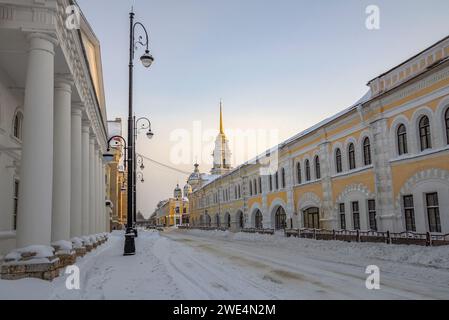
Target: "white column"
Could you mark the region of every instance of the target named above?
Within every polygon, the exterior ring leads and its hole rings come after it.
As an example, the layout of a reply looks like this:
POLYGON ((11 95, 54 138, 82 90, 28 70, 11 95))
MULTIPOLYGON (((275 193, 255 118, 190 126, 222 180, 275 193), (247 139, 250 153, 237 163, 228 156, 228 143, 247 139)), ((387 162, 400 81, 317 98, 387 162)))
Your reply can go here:
POLYGON ((90 199, 89 170, 90 143, 89 132, 89 122, 84 122, 82 126, 82 152, 81 150, 82 158, 82 235, 88 235, 90 231, 89 228, 90 223, 89 219, 90 207, 90 199))
POLYGON ((101 213, 100 211, 101 217, 101 228, 100 232, 105 232, 106 230, 106 208, 105 204, 106 190, 105 178, 106 180, 105 172, 106 174, 104 163, 103 165, 102 159, 100 159, 101 167, 101 174, 102 172, 101 179, 101 185, 100 183, 101 189, 101 213))
POLYGON ((22 247, 34 244, 48 245, 51 240, 52 183, 53 171, 53 118, 54 72, 54 48, 55 40, 46 35, 34 33, 28 36, 30 43, 28 55, 24 103, 23 141, 22 148, 20 196, 18 211, 17 246, 22 247))
POLYGON ((99 178, 100 174, 99 157, 100 151, 99 153, 100 148, 98 144, 96 144, 95 149, 95 159, 94 157, 95 165, 95 229, 94 233, 98 233, 99 231, 100 206, 100 183, 99 178))
POLYGON ((82 114, 83 106, 80 104, 75 104, 72 106, 71 127, 71 195, 70 226, 70 237, 77 237, 82 235, 82 143, 81 139, 82 131, 82 114))
POLYGON ((95 170, 95 138, 92 134, 90 137, 89 152, 89 234, 95 234, 95 222, 96 224, 95 215, 96 211, 95 207, 96 203, 95 198, 95 170))
POLYGON ((71 181, 71 151, 71 89, 72 83, 65 77, 59 77, 55 80, 54 103, 54 132, 53 141, 54 145, 53 158, 53 190, 52 213, 52 241, 65 240, 70 239, 70 225, 71 181))
POLYGON ((98 231, 99 233, 104 231, 104 207, 105 203, 104 198, 104 172, 103 163, 101 158, 102 152, 100 147, 98 162, 99 160, 99 222, 98 231))

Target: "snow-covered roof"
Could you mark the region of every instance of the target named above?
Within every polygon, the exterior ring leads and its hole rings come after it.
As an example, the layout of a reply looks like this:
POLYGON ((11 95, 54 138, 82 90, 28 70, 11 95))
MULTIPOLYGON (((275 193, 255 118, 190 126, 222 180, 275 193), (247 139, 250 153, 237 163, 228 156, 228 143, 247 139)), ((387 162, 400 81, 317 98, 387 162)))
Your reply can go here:
POLYGON ((234 173, 247 165, 256 163, 257 160, 261 158, 265 158, 268 152, 276 151, 297 140, 319 129, 341 117, 351 112, 356 109, 364 103, 370 100, 371 96, 371 90, 367 90, 369 91, 359 99, 359 100, 349 107, 334 115, 301 132, 279 144, 260 154, 254 158, 242 164, 235 168, 231 171, 223 175, 206 175, 211 177, 211 180, 209 181, 197 190, 200 190, 208 185, 215 180, 221 177, 225 177, 234 173))
POLYGON ((202 180, 205 181, 203 187, 211 183, 217 179, 221 177, 221 175, 207 174, 205 174, 205 173, 201 175, 202 180))

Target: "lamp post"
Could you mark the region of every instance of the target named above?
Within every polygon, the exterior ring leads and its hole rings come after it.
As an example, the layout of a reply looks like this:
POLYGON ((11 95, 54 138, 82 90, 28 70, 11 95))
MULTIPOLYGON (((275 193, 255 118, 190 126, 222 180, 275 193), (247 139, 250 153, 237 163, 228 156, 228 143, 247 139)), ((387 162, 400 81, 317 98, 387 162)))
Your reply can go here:
POLYGON ((144 168, 143 157, 137 154, 136 149, 137 151, 136 143, 139 131, 140 130, 148 130, 146 134, 147 138, 150 139, 154 136, 154 134, 151 129, 151 123, 149 119, 145 117, 141 117, 136 120, 135 115, 133 119, 134 123, 134 146, 135 144, 134 153, 134 166, 133 189, 133 230, 135 237, 138 237, 137 226, 136 228, 137 216, 136 214, 137 210, 137 191, 136 176, 137 166, 138 164, 143 171, 144 168), (139 127, 139 123, 143 121, 145 122, 139 127))
POLYGON ((135 168, 134 159, 135 155, 134 136, 133 97, 133 63, 135 55, 135 51, 138 45, 146 48, 144 53, 140 59, 144 67, 149 68, 154 60, 154 59, 149 52, 149 39, 147 30, 141 22, 134 22, 134 12, 130 11, 130 32, 129 55, 129 94, 128 127, 128 190, 127 213, 127 223, 124 248, 124 255, 135 255, 135 235, 133 231, 133 214, 134 200, 135 196, 133 190, 134 174, 135 168), (139 36, 137 42, 135 36, 135 32, 138 25, 145 32, 145 42, 143 41, 143 37, 139 36))

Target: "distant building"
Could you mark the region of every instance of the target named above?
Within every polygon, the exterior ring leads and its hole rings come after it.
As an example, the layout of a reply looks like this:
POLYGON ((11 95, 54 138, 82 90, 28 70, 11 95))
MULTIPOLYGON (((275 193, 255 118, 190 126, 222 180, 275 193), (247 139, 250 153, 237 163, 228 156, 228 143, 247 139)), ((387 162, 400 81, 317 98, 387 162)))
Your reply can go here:
MULTIPOLYGON (((174 191, 173 198, 165 199, 167 200, 160 201, 155 211, 155 220, 157 225, 162 225, 168 227, 181 225, 185 225, 189 224, 189 201, 185 193, 183 197, 183 192, 178 184, 174 191)), ((189 193, 189 188, 187 187, 183 189, 189 193)))
MULTIPOLYGON (((110 224, 111 230, 115 230, 122 229, 123 225, 126 224, 127 216, 127 208, 126 203, 127 193, 127 189, 125 185, 126 171, 123 164, 123 142, 119 139, 111 141, 111 151, 114 155, 114 159, 108 164, 109 172, 109 182, 108 186, 109 188, 108 193, 111 204, 110 209, 110 224)), ((108 126, 109 138, 116 136, 122 136, 122 121, 119 117, 114 120, 108 120, 108 126)))

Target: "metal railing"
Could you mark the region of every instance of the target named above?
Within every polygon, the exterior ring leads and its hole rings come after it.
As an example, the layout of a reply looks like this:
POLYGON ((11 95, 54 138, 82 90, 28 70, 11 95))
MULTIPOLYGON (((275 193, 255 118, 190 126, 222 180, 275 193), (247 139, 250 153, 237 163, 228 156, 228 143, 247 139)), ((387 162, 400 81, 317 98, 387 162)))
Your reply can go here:
POLYGON ((399 244, 429 246, 438 246, 449 245, 449 234, 441 235, 428 233, 405 232, 397 233, 373 231, 347 230, 336 230, 314 229, 286 229, 284 233, 286 237, 296 237, 308 239, 323 240, 330 240, 351 242, 374 243, 399 244))

